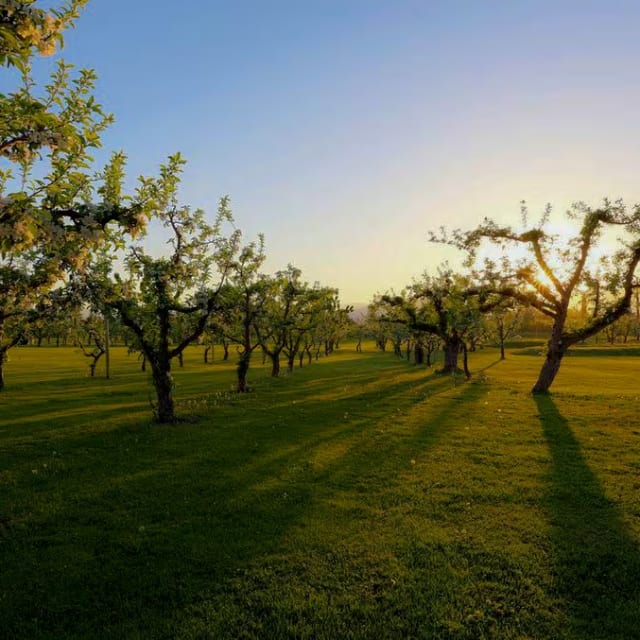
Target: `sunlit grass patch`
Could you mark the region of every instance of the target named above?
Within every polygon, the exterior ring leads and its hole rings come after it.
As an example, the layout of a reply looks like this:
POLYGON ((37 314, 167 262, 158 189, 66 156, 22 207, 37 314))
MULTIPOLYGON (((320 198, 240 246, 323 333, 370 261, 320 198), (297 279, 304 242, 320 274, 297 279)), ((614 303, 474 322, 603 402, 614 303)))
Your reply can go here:
POLYGON ((187 349, 184 368, 174 368, 178 412, 189 419, 176 425, 158 426, 151 421, 148 377, 122 348, 113 349, 111 380, 87 378, 84 362, 70 349, 17 349, 7 371, 7 388, 0 396, 0 618, 8 638, 351 638, 534 639, 632 638, 640 625, 640 471, 635 358, 612 354, 568 358, 555 383, 553 396, 536 401, 528 394, 541 360, 512 354, 502 363, 491 348, 471 354, 472 381, 440 375, 370 349, 359 355, 348 344, 336 354, 275 380, 257 358, 252 394, 234 394, 234 361, 204 364, 200 348, 187 349))

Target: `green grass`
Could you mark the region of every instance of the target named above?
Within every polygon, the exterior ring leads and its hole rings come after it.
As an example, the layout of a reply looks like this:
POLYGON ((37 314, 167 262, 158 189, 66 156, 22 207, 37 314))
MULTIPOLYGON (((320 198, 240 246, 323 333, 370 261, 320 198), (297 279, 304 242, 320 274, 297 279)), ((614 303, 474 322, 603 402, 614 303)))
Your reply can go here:
POLYGON ((534 400, 528 393, 542 360, 535 349, 515 347, 501 363, 492 349, 471 354, 472 382, 440 377, 369 349, 358 355, 348 345, 335 355, 275 381, 259 366, 253 373, 254 394, 233 395, 233 364, 201 365, 199 349, 188 350, 184 369, 175 371, 178 412, 189 419, 176 426, 159 426, 150 422, 149 381, 123 349, 114 349, 112 380, 86 378, 85 360, 71 349, 23 348, 12 350, 0 403, 0 634, 4 638, 362 639, 440 638, 445 639, 631 639, 640 637, 640 420, 638 416, 638 360, 603 348, 565 360, 551 396, 534 400))

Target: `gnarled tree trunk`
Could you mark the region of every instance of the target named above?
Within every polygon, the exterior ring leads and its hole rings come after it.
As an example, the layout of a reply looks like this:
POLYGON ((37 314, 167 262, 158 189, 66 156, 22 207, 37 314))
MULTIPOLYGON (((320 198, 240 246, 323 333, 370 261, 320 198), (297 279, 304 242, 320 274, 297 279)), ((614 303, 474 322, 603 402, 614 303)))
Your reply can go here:
POLYGON ((552 327, 551 337, 548 343, 546 357, 538 377, 537 381, 532 389, 532 394, 544 393, 548 392, 559 370, 562 359, 569 348, 570 344, 563 335, 563 329, 566 318, 566 312, 557 316, 552 327))
POLYGON ((544 393, 548 393, 549 390, 559 370, 562 360, 568 348, 563 344, 561 339, 553 338, 548 343, 546 358, 532 391, 533 394, 544 393))
POLYGON ((150 361, 152 368, 152 377, 157 400, 156 415, 157 422, 162 423, 170 423, 175 421, 173 393, 173 384, 170 369, 170 360, 163 358, 155 358, 150 361))
POLYGON ((458 357, 462 346, 462 342, 458 335, 454 334, 453 336, 449 336, 444 342, 443 348, 444 360, 443 368, 438 373, 446 374, 457 373, 461 371, 458 365, 458 357))

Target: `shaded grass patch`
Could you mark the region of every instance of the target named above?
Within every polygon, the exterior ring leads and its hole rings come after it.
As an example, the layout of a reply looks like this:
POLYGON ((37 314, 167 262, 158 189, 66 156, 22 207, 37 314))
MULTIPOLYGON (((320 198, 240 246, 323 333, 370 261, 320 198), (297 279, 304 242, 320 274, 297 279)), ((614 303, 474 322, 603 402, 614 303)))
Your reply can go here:
POLYGON ((149 383, 135 361, 116 348, 112 381, 86 379, 71 350, 21 350, 12 362, 11 383, 0 398, 0 617, 7 638, 343 638, 524 639, 632 638, 636 632, 640 503, 637 449, 640 439, 633 359, 575 359, 559 375, 555 395, 536 404, 527 393, 537 369, 536 359, 512 358, 497 363, 494 349, 471 354, 475 377, 468 384, 370 350, 358 355, 350 347, 282 379, 271 379, 259 365, 254 371, 254 394, 233 394, 233 363, 202 364, 197 348, 187 352, 184 369, 175 369, 178 411, 194 420, 170 426, 153 425, 145 396, 149 383), (47 380, 47 357, 56 356, 54 381, 47 380))

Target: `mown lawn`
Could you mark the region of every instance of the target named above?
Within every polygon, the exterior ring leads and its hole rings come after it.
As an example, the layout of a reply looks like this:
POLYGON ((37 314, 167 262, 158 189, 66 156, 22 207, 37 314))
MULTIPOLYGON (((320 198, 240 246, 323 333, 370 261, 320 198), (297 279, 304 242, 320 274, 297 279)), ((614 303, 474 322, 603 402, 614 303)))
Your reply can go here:
POLYGON ((184 369, 175 371, 179 412, 187 420, 171 427, 151 423, 149 381, 134 358, 115 348, 112 380, 86 378, 85 359, 71 348, 13 349, 0 402, 0 638, 371 639, 431 638, 640 639, 640 417, 638 413, 640 350, 589 348, 566 359, 551 396, 534 400, 528 393, 542 360, 534 348, 514 349, 502 363, 491 349, 471 355, 472 382, 441 377, 370 349, 359 355, 348 345, 337 354, 275 381, 261 368, 252 375, 254 392, 244 397, 233 394, 233 364, 204 365, 196 347, 187 353, 184 369))

